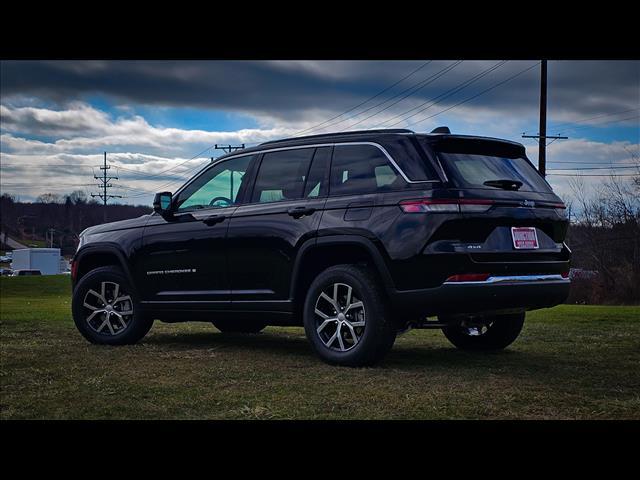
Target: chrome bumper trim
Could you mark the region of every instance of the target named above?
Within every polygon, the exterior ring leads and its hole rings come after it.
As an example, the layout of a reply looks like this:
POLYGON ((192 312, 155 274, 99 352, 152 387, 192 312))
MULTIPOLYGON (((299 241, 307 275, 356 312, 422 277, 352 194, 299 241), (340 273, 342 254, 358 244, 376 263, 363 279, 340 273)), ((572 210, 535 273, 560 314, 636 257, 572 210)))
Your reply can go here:
POLYGON ((483 281, 446 282, 442 285, 472 285, 495 284, 505 283, 512 284, 517 284, 522 283, 527 284, 534 283, 557 282, 569 283, 570 282, 569 278, 565 278, 558 274, 548 274, 544 275, 524 275, 502 276, 492 276, 483 281))

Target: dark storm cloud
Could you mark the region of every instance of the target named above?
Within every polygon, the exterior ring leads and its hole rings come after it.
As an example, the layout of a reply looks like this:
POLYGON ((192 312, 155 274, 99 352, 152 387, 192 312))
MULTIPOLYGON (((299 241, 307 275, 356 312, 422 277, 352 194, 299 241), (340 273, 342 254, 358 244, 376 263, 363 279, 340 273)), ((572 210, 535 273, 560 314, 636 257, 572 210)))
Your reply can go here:
MULTIPOLYGON (((59 102, 77 99, 79 94, 104 94, 140 104, 218 109, 264 115, 292 120, 303 118, 307 111, 318 110, 339 112, 351 107, 373 95, 418 67, 422 62, 357 62, 341 61, 337 62, 155 61, 2 61, 1 85, 3 97, 22 96, 36 96, 59 102)), ((636 107, 640 101, 640 62, 606 61, 556 61, 549 64, 550 109, 569 118, 636 107)), ((535 69, 515 79, 499 89, 469 104, 474 107, 490 108, 511 113, 530 111, 537 101, 539 78, 535 69)), ((414 101, 427 100, 455 86, 492 65, 495 61, 468 61, 411 97, 414 101)), ((534 61, 512 61, 464 91, 441 104, 444 108, 531 65, 534 61)), ((416 83, 451 63, 437 60, 394 89, 394 93, 416 83)))

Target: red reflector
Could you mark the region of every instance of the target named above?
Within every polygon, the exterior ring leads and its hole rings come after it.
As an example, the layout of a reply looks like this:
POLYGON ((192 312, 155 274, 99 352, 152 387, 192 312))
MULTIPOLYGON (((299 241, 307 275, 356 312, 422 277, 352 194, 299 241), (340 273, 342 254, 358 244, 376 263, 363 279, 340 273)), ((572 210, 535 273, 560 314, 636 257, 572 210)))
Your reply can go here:
POLYGON ((446 282, 471 282, 478 281, 478 282, 487 280, 491 275, 487 273, 481 273, 479 274, 465 274, 453 275, 446 279, 446 282))
POLYGON ((77 273, 78 266, 78 262, 74 260, 71 263, 71 274, 72 280, 74 280, 75 281, 77 273))
POLYGON ((569 271, 565 271, 567 272, 562 272, 561 275, 563 278, 569 278, 569 271))

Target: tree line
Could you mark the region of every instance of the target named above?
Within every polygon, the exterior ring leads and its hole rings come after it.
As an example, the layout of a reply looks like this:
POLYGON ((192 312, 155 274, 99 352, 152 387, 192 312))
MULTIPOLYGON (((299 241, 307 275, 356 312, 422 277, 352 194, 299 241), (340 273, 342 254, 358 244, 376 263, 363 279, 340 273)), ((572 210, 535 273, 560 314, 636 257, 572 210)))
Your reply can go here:
MULTIPOLYGON (((73 254, 78 244, 78 234, 88 227, 99 224, 104 223, 104 206, 92 198, 88 198, 83 191, 78 190, 65 195, 46 193, 39 196, 35 202, 21 202, 13 196, 5 193, 0 198, 0 221, 2 232, 27 245, 34 242, 45 242, 48 247, 50 236, 49 230, 53 228, 53 246, 61 249, 63 255, 73 254)), ((152 212, 151 207, 139 205, 108 204, 106 208, 107 222, 133 218, 152 212)))
POLYGON ((571 224, 566 242, 572 250, 572 267, 579 270, 574 274, 569 302, 593 304, 611 303, 640 304, 640 173, 627 181, 615 176, 605 178, 593 191, 589 191, 582 178, 576 177, 570 180, 572 194, 567 202, 570 212, 571 224))

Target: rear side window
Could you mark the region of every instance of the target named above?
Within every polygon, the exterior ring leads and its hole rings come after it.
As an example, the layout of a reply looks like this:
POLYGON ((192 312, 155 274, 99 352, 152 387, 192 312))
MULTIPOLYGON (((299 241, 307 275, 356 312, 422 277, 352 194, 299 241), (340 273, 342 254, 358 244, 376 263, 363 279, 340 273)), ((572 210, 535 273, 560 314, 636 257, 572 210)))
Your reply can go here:
POLYGON ((277 151, 264 154, 257 176, 252 197, 252 203, 266 203, 287 200, 293 200, 302 198, 305 179, 308 173, 311 160, 315 151, 314 147, 304 149, 297 149, 277 151))
POLYGON ((348 195, 374 193, 404 188, 406 184, 384 153, 378 148, 372 145, 335 145, 331 168, 331 195, 348 195))
POLYGON ((460 187, 497 189, 501 187, 490 185, 492 181, 507 180, 515 180, 523 183, 519 190, 524 191, 550 192, 551 188, 532 166, 522 157, 509 158, 509 157, 467 153, 449 153, 439 152, 438 156, 448 173, 460 187))

